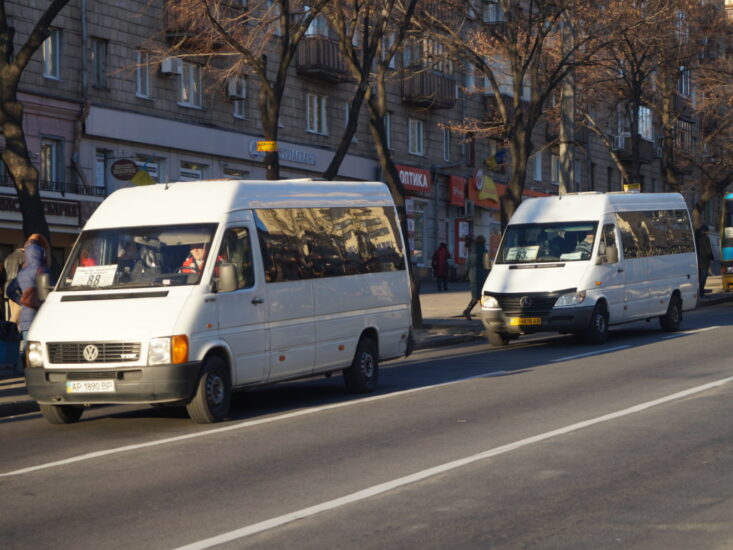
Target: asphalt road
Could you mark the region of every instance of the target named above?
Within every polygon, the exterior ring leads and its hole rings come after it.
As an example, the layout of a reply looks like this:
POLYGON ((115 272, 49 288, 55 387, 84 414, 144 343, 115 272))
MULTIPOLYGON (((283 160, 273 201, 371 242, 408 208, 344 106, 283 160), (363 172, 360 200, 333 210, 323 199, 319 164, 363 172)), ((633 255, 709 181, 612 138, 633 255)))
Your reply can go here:
POLYGON ((722 304, 686 314, 682 333, 661 333, 657 323, 638 323, 613 330, 608 343, 600 347, 586 346, 569 336, 545 335, 522 339, 501 350, 481 344, 422 351, 408 359, 383 365, 379 394, 355 398, 344 394, 340 377, 270 387, 238 395, 232 420, 212 427, 194 425, 178 410, 108 406, 87 411, 79 424, 52 427, 36 413, 0 422, 0 543, 3 548, 344 548, 594 548, 733 549, 733 417, 732 304, 722 304))

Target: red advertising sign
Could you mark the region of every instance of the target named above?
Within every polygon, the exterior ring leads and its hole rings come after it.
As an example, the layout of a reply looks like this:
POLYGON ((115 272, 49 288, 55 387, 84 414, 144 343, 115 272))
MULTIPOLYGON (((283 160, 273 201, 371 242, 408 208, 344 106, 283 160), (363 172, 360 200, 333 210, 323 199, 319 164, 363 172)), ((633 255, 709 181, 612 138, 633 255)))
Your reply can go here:
POLYGON ((401 183, 407 191, 426 193, 431 192, 432 188, 431 173, 427 170, 401 165, 396 165, 401 183))
POLYGON ((115 161, 111 166, 110 169, 112 176, 119 180, 127 181, 131 180, 138 170, 137 166, 133 160, 124 158, 115 161))
POLYGON ((465 203, 465 178, 460 176, 449 176, 449 204, 457 206, 463 207, 465 203))

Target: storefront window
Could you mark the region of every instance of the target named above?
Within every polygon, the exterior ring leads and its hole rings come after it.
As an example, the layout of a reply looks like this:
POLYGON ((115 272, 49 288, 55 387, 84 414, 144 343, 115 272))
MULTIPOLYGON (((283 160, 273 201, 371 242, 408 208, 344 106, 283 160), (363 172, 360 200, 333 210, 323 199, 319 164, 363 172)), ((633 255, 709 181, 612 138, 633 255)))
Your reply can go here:
POLYGON ((425 240, 424 236, 425 220, 425 214, 424 214, 426 203, 417 201, 414 202, 414 211, 412 217, 414 221, 412 259, 412 263, 415 264, 421 265, 425 263, 425 240))

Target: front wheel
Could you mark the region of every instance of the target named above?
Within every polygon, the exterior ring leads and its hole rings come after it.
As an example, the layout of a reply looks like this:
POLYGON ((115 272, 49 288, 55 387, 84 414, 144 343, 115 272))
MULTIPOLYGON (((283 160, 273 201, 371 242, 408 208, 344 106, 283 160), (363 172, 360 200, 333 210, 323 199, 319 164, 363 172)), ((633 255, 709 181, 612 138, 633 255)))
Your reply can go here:
POLYGON ((218 356, 212 356, 205 360, 194 398, 185 406, 191 419, 196 423, 203 424, 218 422, 226 418, 229 412, 231 400, 231 382, 228 368, 226 362, 218 356))
POLYGON ((491 331, 487 331, 486 335, 489 342, 492 346, 499 347, 506 346, 509 342, 509 336, 505 333, 491 331))
POLYGON ((46 420, 52 424, 63 424, 74 423, 78 421, 83 413, 84 407, 81 405, 61 405, 39 404, 40 411, 46 420))
POLYGON ((605 307, 601 302, 595 305, 588 328, 583 335, 586 342, 596 345, 605 343, 608 336, 608 314, 605 307))
POLYGON ((377 348, 373 340, 367 337, 365 337, 360 340, 351 366, 343 370, 343 374, 345 385, 348 392, 353 393, 369 393, 375 390, 377 385, 379 372, 377 348))
POLYGON ((663 330, 669 332, 674 332, 679 330, 682 319, 682 309, 680 300, 677 295, 673 295, 669 303, 667 312, 663 315, 659 317, 660 325, 663 330))

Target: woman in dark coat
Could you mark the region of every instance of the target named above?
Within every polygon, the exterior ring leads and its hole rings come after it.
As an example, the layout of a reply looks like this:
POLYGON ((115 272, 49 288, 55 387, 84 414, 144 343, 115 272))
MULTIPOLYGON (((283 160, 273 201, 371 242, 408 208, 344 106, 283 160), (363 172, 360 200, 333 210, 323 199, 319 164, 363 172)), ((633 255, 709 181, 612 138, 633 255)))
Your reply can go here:
POLYGON ((486 251, 485 238, 479 234, 474 240, 470 248, 467 260, 468 275, 470 283, 471 296, 471 300, 466 308, 463 312, 463 315, 466 319, 471 320, 471 311, 480 298, 483 286, 488 273, 484 266, 484 258, 486 251))

